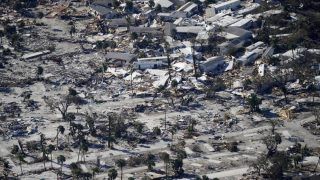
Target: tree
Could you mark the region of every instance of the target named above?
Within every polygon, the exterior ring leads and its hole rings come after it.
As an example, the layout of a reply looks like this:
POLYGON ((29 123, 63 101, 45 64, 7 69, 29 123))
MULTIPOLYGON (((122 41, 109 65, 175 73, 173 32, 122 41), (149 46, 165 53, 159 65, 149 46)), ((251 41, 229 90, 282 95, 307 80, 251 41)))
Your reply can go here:
POLYGON ((81 141, 79 149, 80 149, 82 156, 81 161, 83 158, 84 163, 85 161, 85 155, 88 150, 89 150, 89 146, 87 140, 83 138, 83 139, 79 141, 81 141))
POLYGON ((3 112, 7 114, 11 117, 15 117, 17 115, 19 118, 22 111, 19 105, 17 105, 19 104, 15 102, 11 102, 9 103, 4 105, 3 108, 3 112))
POLYGON ((59 155, 57 158, 58 165, 59 163, 60 165, 60 171, 62 174, 62 168, 63 164, 66 160, 66 159, 63 155, 59 155))
POLYGON ((75 89, 70 87, 68 90, 70 96, 76 96, 78 94, 76 90, 75 89))
POLYGON ((203 175, 202 178, 202 180, 209 180, 209 177, 205 175, 203 175))
POLYGON ((0 30, 0 42, 2 45, 2 39, 4 36, 5 35, 3 30, 0 30))
POLYGON ((12 147, 11 152, 13 154, 17 154, 19 151, 19 146, 17 145, 13 145, 13 149, 12 147))
POLYGON ((89 127, 89 131, 92 136, 95 136, 96 135, 95 120, 96 118, 94 114, 90 115, 87 113, 86 115, 86 119, 85 119, 87 124, 89 127))
POLYGON ((278 133, 273 134, 275 135, 269 135, 264 138, 263 137, 263 142, 266 146, 268 151, 268 155, 270 156, 276 153, 277 151, 277 146, 282 142, 281 137, 278 133))
POLYGON ((131 35, 131 39, 134 40, 138 39, 138 34, 136 32, 132 32, 131 35))
POLYGON ((124 3, 126 3, 126 10, 128 11, 132 11, 133 7, 133 2, 130 0, 128 0, 124 3))
POLYGON ((165 42, 164 41, 166 55, 167 59, 167 63, 168 69, 169 80, 171 80, 172 76, 171 75, 171 68, 172 70, 171 63, 170 52, 169 43, 164 40, 165 42))
POLYGON ((291 163, 291 159, 290 158, 286 152, 278 152, 268 159, 268 165, 265 171, 267 174, 271 179, 278 179, 282 177, 283 176, 283 172, 289 168, 291 163))
POLYGON ((78 100, 76 96, 66 95, 67 96, 63 96, 58 99, 51 98, 47 97, 44 97, 44 100, 48 107, 52 110, 57 110, 61 113, 62 117, 63 120, 67 120, 66 119, 68 112, 70 106, 78 100))
POLYGON ((146 159, 146 163, 148 167, 149 172, 150 171, 153 170, 153 166, 155 166, 155 157, 156 159, 155 155, 154 155, 150 153, 148 153, 146 159))
POLYGON ((64 126, 60 125, 57 127, 57 132, 56 136, 57 142, 56 140, 57 145, 56 143, 56 149, 58 149, 59 143, 58 139, 59 140, 58 134, 59 136, 59 133, 64 134, 65 129, 64 126))
POLYGON ((209 4, 215 4, 216 2, 216 0, 205 0, 204 2, 207 7, 209 4))
POLYGON ((44 70, 43 67, 39 66, 37 68, 37 76, 38 80, 39 78, 43 73, 44 70))
POLYGON ((92 169, 92 179, 94 179, 95 174, 99 172, 100 170, 100 168, 99 167, 95 167, 93 168, 92 169))
POLYGON ((271 133, 274 134, 275 132, 275 127, 280 125, 280 121, 278 120, 270 120, 269 122, 272 128, 271 129, 271 133))
POLYGON ((11 167, 10 166, 8 161, 4 159, 1 158, 1 160, 3 163, 3 175, 5 180, 8 180, 11 167))
POLYGON ((44 164, 44 168, 46 171, 46 167, 45 163, 47 159, 47 155, 46 157, 47 151, 45 150, 47 150, 45 146, 46 142, 45 143, 46 139, 45 141, 45 135, 41 133, 40 136, 40 143, 42 155, 42 160, 44 164))
POLYGON ((53 167, 52 162, 52 152, 54 151, 55 147, 54 145, 50 144, 47 148, 47 153, 50 154, 51 168, 53 167))
POLYGON ((112 148, 112 142, 116 141, 115 140, 112 134, 113 134, 114 130, 114 123, 116 122, 117 118, 118 118, 116 113, 110 112, 112 113, 108 113, 108 125, 107 123, 108 131, 108 148, 112 148))
POLYGON ((174 135, 177 131, 177 126, 176 125, 172 126, 169 130, 170 134, 171 132, 171 138, 173 142, 173 140, 174 135))
POLYGON ((175 176, 179 177, 180 176, 184 173, 183 164, 183 160, 179 158, 175 159, 171 162, 172 168, 175 174, 175 176))
POLYGON ((160 128, 156 126, 156 127, 153 128, 153 134, 157 136, 161 135, 161 129, 160 128))
POLYGON ((251 94, 247 99, 247 103, 248 103, 250 107, 250 111, 253 112, 259 112, 260 110, 259 106, 262 102, 260 98, 258 98, 256 94, 251 94))
POLYGON ((113 6, 116 10, 120 5, 121 3, 117 0, 114 0, 113 2, 113 6))
POLYGON ((74 179, 78 179, 78 178, 82 173, 82 169, 77 165, 79 164, 73 163, 70 164, 70 169, 73 177, 74 179))
POLYGON ((71 37, 74 36, 72 35, 76 33, 76 28, 74 24, 72 22, 71 28, 70 26, 70 31, 69 32, 71 37))
POLYGON ((193 63, 194 73, 194 77, 198 78, 198 70, 197 72, 198 66, 197 61, 196 57, 197 58, 195 54, 195 46, 196 40, 194 39, 193 38, 191 42, 192 42, 191 50, 192 48, 192 55, 193 63))
POLYGON ((108 174, 108 179, 111 180, 115 180, 118 174, 116 170, 113 168, 111 169, 109 169, 108 174))
POLYGON ((320 126, 320 108, 319 107, 315 107, 312 109, 312 113, 315 117, 315 120, 318 126, 319 124, 320 126))
POLYGON ((150 8, 151 6, 151 8, 155 6, 155 4, 154 0, 149 0, 148 2, 150 8))
POLYGON ((251 168, 253 168, 254 172, 258 173, 259 177, 261 174, 261 170, 262 170, 266 169, 267 165, 267 156, 263 154, 259 156, 257 160, 250 165, 251 168))
POLYGON ((157 12, 161 12, 162 10, 162 6, 159 4, 157 4, 155 8, 156 13, 157 12))
POLYGON ((19 152, 19 153, 16 154, 17 157, 19 161, 20 171, 21 169, 21 174, 23 174, 22 166, 22 162, 26 161, 24 159, 24 154, 23 154, 19 152))
POLYGON ((116 161, 116 165, 120 168, 121 173, 120 176, 121 174, 120 179, 122 180, 123 174, 123 167, 126 166, 126 161, 123 159, 119 159, 116 161))
POLYGON ((170 161, 170 155, 169 154, 165 152, 161 152, 159 155, 161 160, 163 161, 165 165, 165 169, 166 179, 168 179, 168 164, 170 161))

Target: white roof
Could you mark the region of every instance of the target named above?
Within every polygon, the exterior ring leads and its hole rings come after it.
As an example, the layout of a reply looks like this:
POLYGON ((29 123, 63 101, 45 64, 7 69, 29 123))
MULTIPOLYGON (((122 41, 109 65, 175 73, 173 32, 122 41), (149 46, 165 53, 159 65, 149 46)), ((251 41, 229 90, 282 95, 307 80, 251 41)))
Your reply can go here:
MULTIPOLYGON (((214 23, 212 24, 216 24, 218 25, 224 27, 228 26, 239 21, 240 19, 237 18, 229 15, 225 16, 224 16, 215 20, 216 21, 210 21, 214 23)), ((216 17, 215 15, 214 17, 216 17)))
POLYGON ((178 32, 187 33, 192 33, 197 34, 204 29, 204 27, 198 26, 178 26, 180 27, 176 27, 176 31, 178 32))
POLYGON ((185 9, 184 8, 184 12, 189 12, 198 6, 197 4, 193 3, 185 9))
POLYGON ((157 5, 158 4, 162 7, 167 8, 173 5, 173 3, 171 1, 167 0, 155 0, 155 4, 157 5))
POLYGON ((261 41, 259 41, 245 48, 249 51, 250 51, 254 49, 263 45, 265 44, 261 41))
POLYGON ((253 20, 248 18, 243 18, 245 19, 242 19, 239 21, 235 23, 230 25, 230 26, 241 27, 246 24, 250 22, 251 21, 253 20))
POLYGON ((46 51, 42 51, 33 53, 26 54, 21 57, 23 59, 27 59, 39 56, 50 53, 50 51, 48 50, 44 50, 46 51))
POLYGON ((216 6, 213 7, 217 9, 222 7, 233 3, 240 2, 240 0, 232 0, 224 2, 214 5, 216 6))

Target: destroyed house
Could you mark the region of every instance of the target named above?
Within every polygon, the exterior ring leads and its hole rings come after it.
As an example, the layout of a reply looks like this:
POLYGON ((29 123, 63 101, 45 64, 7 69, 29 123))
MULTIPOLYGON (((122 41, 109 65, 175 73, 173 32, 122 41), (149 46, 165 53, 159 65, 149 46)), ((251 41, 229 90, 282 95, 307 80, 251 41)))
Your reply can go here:
POLYGON ((26 54, 21 57, 23 60, 31 59, 34 58, 41 57, 41 56, 49 54, 51 52, 48 50, 44 50, 46 51, 42 51, 33 53, 26 54))
POLYGON ((186 16, 191 16, 196 13, 197 13, 198 9, 198 5, 192 2, 189 2, 179 8, 177 11, 182 12, 184 12, 188 15, 186 16))
POLYGON ((133 33, 133 32, 138 34, 139 35, 148 35, 159 36, 163 35, 162 28, 146 27, 138 27, 130 26, 130 32, 133 33))
POLYGON ((114 18, 116 19, 112 19, 108 20, 108 26, 112 28, 123 27, 127 27, 128 25, 128 21, 124 18, 114 18))
POLYGON ((162 7, 160 8, 167 9, 173 9, 173 3, 171 1, 167 0, 156 0, 154 1, 156 6, 159 5, 162 7))
POLYGON ((224 2, 214 5, 215 10, 217 13, 223 11, 223 10, 227 10, 229 9, 233 10, 237 9, 240 5, 240 0, 230 0, 225 2, 224 2))
POLYGON ((218 45, 219 51, 220 49, 220 54, 223 55, 227 54, 231 51, 229 50, 235 50, 243 46, 245 42, 245 41, 238 38, 236 39, 234 39, 230 41, 224 42, 218 45))
POLYGON ((167 56, 158 56, 160 57, 156 57, 138 58, 138 60, 132 64, 134 64, 133 68, 141 70, 149 69, 153 69, 162 68, 166 66, 167 64, 168 59, 167 56))
POLYGON ((181 18, 185 18, 187 17, 187 13, 185 12, 177 11, 173 11, 175 12, 167 13, 158 13, 157 15, 161 20, 166 21, 174 21, 176 19, 181 18))
POLYGON ((238 27, 229 27, 224 30, 228 33, 232 34, 236 36, 240 39, 243 40, 247 40, 251 38, 252 38, 252 32, 246 30, 238 27))
POLYGON ((224 57, 222 56, 215 56, 217 57, 213 57, 209 58, 204 62, 200 64, 200 67, 199 65, 201 71, 207 73, 215 73, 222 69, 224 65, 224 57))
POLYGON ((178 39, 182 39, 192 37, 197 37, 198 33, 202 31, 203 29, 204 31, 204 27, 200 26, 179 26, 177 27, 176 28, 176 35, 178 39))
POLYGON ((108 52, 106 55, 106 60, 109 60, 107 61, 115 66, 123 66, 132 62, 136 60, 137 56, 134 54, 127 53, 121 52, 108 52))
POLYGON ((116 13, 115 11, 108 7, 104 6, 100 4, 96 4, 94 3, 90 5, 91 10, 93 14, 93 15, 97 16, 101 18, 111 18, 115 17, 116 13))

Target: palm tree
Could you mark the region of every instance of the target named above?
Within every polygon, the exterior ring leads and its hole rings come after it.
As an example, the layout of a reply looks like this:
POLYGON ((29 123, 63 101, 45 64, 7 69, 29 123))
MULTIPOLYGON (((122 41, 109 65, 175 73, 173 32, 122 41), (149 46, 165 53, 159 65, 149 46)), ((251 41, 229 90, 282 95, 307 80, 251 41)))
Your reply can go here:
POLYGON ((153 170, 153 166, 155 166, 155 157, 156 159, 155 155, 154 155, 150 153, 148 155, 147 153, 146 161, 148 168, 149 171, 153 170))
POLYGON ((192 52, 192 56, 194 71, 194 75, 197 79, 198 78, 197 65, 195 53, 195 46, 196 40, 194 39, 193 38, 191 42, 192 44, 191 48, 192 52))
POLYGON ((41 75, 42 75, 44 70, 43 67, 39 66, 37 68, 37 79, 39 79, 41 75))
POLYGON ((320 161, 320 156, 319 156, 316 166, 314 170, 315 173, 317 169, 320 161))
POLYGON ((171 138, 173 142, 173 137, 174 135, 177 131, 177 127, 176 126, 172 126, 170 130, 169 130, 171 134, 171 138))
POLYGON ((22 162, 24 162, 24 155, 23 154, 19 152, 19 153, 16 154, 18 159, 19 159, 19 164, 21 172, 22 175, 23 173, 22 166, 22 162))
POLYGON ((8 161, 4 160, 3 165, 3 171, 4 179, 7 180, 10 172, 11 167, 10 166, 8 161))
POLYGON ((78 178, 82 172, 81 168, 77 165, 79 164, 73 163, 71 163, 70 166, 71 172, 73 176, 74 177, 78 178))
POLYGON ((4 36, 5 35, 3 30, 0 30, 0 42, 2 45, 2 39, 4 36))
POLYGON ((167 62, 168 70, 169 80, 173 79, 172 78, 171 73, 171 66, 170 51, 168 42, 165 41, 164 46, 165 44, 165 49, 167 58, 167 62))
POLYGON ((60 164, 60 171, 62 174, 62 168, 63 164, 66 160, 66 159, 63 155, 59 155, 57 158, 58 164, 60 164))
POLYGON ((42 154, 42 159, 44 164, 44 168, 46 171, 46 167, 45 162, 47 158, 46 155, 45 140, 45 135, 44 134, 40 134, 40 142, 42 154))
POLYGON ((87 141, 85 139, 85 142, 81 143, 81 148, 82 156, 81 161, 82 159, 83 158, 84 163, 85 161, 85 155, 89 148, 87 141))
POLYGON ((258 98, 257 95, 252 93, 247 99, 247 101, 250 107, 250 111, 253 112, 258 112, 260 110, 259 106, 261 103, 261 99, 258 98))
POLYGON ((100 171, 99 167, 96 167, 92 168, 92 179, 94 179, 95 174, 99 172, 100 171))
POLYGON ((56 138, 57 140, 56 144, 57 142, 56 147, 57 151, 58 150, 59 140, 58 142, 59 136, 58 138, 59 133, 64 134, 65 129, 64 126, 60 125, 57 127, 57 131, 56 138))
POLYGON ((170 161, 170 155, 166 152, 161 152, 159 155, 161 160, 163 161, 165 165, 165 170, 166 178, 167 180, 168 173, 167 169, 168 171, 168 164, 170 161))
POLYGON ((126 166, 126 161, 123 159, 119 159, 116 161, 116 165, 120 168, 121 174, 120 179, 122 180, 123 174, 123 167, 126 166))
POLYGON ((114 138, 112 136, 112 132, 114 128, 113 129, 113 125, 116 119, 116 114, 114 113, 109 113, 108 116, 108 126, 107 124, 108 128, 108 148, 112 148, 112 143, 114 140, 114 138))
POLYGON ((116 170, 113 168, 108 171, 108 176, 109 178, 107 179, 111 180, 115 180, 118 174, 116 170))
POLYGON ((47 151, 50 155, 51 163, 51 169, 53 167, 52 162, 52 153, 55 148, 55 146, 51 144, 50 144, 47 149, 47 151))

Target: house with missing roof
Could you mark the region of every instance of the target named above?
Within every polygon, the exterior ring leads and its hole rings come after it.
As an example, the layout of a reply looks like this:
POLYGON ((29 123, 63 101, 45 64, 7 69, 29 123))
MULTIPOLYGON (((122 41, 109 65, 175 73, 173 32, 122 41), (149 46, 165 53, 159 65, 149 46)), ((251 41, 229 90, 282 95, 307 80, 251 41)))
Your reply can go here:
POLYGON ((218 45, 219 51, 220 49, 220 54, 223 55, 227 54, 231 51, 229 50, 237 50, 237 49, 242 47, 246 42, 252 39, 252 34, 251 32, 241 28, 235 27, 229 27, 225 29, 226 37, 229 41, 224 42, 218 45))
POLYGON ((209 58, 205 61, 201 63, 199 67, 201 71, 208 74, 209 73, 215 74, 216 73, 222 70, 224 66, 225 62, 225 60, 223 56, 214 56, 216 57, 211 57, 209 58))
POLYGON ((168 61, 168 60, 167 56, 161 56, 157 57, 152 57, 142 58, 138 58, 136 62, 133 63, 133 67, 136 69, 142 70, 149 69, 153 69, 162 68, 166 66, 168 61))
POLYGON ((240 0, 228 0, 230 1, 226 1, 221 3, 216 4, 213 6, 215 9, 216 13, 218 13, 222 11, 230 9, 233 10, 237 9, 240 5, 241 4, 240 0))
POLYGON ((128 53, 120 52, 108 52, 105 57, 107 61, 109 64, 113 64, 113 66, 119 67, 130 64, 131 63, 137 60, 137 55, 128 53))
POLYGON ((180 12, 185 12, 187 15, 189 17, 198 12, 198 5, 192 2, 189 2, 179 8, 177 11, 180 12))
POLYGON ((108 1, 98 0, 89 5, 89 6, 91 10, 91 14, 98 17, 102 19, 106 18, 110 19, 116 16, 117 12, 112 9, 111 10, 112 5, 112 1, 108 1))
POLYGON ((167 0, 156 0, 154 1, 155 5, 155 6, 160 5, 163 10, 170 10, 174 9, 174 8, 173 4, 174 5, 171 1, 167 0))

